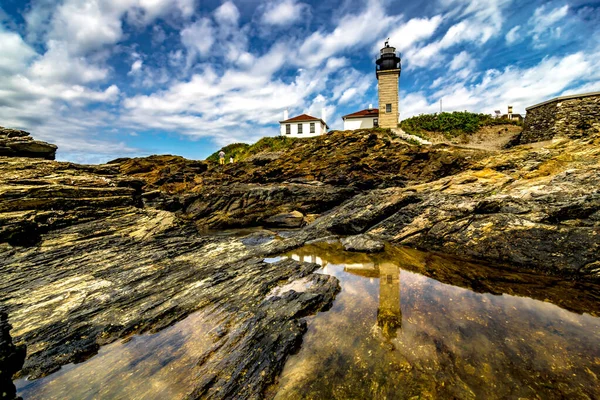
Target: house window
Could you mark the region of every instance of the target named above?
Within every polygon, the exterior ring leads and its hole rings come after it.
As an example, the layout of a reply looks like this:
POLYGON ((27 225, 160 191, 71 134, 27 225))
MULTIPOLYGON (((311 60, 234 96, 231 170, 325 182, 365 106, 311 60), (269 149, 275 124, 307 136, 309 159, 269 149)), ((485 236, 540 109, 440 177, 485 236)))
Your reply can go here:
POLYGON ((296 133, 301 134, 303 133, 302 127, 302 124, 298 124, 298 132, 296 133))
POLYGON ((386 104, 386 113, 391 113, 392 111, 392 104, 386 104))
POLYGON ((286 134, 289 134, 287 135, 291 134, 291 124, 286 124, 286 134))
POLYGON ((373 126, 375 127, 379 127, 378 118, 374 118, 373 121, 373 126))
POLYGON ((310 123, 310 133, 315 133, 315 123, 310 123))

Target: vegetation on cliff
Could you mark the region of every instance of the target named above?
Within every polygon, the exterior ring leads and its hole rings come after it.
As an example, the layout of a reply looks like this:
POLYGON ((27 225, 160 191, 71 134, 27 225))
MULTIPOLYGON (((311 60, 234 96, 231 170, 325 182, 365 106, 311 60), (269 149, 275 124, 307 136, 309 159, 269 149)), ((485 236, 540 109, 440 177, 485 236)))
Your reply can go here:
POLYGON ((236 143, 228 145, 207 157, 207 161, 219 162, 219 154, 222 150, 224 152, 226 161, 229 162, 229 158, 233 157, 236 162, 244 160, 254 155, 264 152, 274 152, 288 149, 293 146, 296 141, 296 139, 283 136, 278 136, 274 137, 265 137, 251 145, 244 143, 236 143))
POLYGON ((431 133, 442 133, 448 140, 463 135, 468 135, 473 134, 483 127, 489 126, 506 125, 520 125, 519 121, 513 120, 492 118, 491 115, 466 112, 454 112, 450 113, 446 112, 433 114, 424 114, 406 119, 401 122, 400 127, 407 133, 412 134, 429 140, 431 133))

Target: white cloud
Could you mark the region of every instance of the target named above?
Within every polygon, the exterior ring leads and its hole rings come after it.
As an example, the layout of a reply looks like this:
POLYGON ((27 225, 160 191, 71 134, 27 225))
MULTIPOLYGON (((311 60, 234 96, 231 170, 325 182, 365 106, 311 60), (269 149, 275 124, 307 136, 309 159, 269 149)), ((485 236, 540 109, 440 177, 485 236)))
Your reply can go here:
POLYGON ((143 64, 143 61, 138 59, 139 60, 134 61, 129 72, 130 75, 136 74, 140 72, 142 68, 143 64))
POLYGON ((462 51, 454 56, 452 60, 449 65, 450 71, 454 71, 465 68, 468 68, 472 66, 474 62, 470 54, 466 51, 462 51))
POLYGON ((237 25, 239 20, 240 14, 238 9, 233 2, 227 1, 215 10, 214 14, 217 21, 221 24, 230 24, 237 25))
POLYGON ((344 104, 349 102, 356 98, 358 92, 356 88, 352 87, 344 91, 342 95, 338 101, 339 104, 344 104))
POLYGON ((568 15, 569 6, 567 5, 549 10, 547 5, 542 5, 535 10, 534 14, 530 19, 528 23, 531 28, 531 33, 533 33, 533 41, 536 46, 543 46, 546 41, 560 36, 562 31, 561 27, 555 27, 556 24, 568 15))
POLYGON ((299 20, 303 17, 309 6, 303 3, 299 3, 294 0, 284 0, 279 2, 269 3, 261 19, 262 23, 269 25, 284 26, 288 26, 299 20))
POLYGON ((522 26, 518 25, 514 27, 506 34, 505 39, 507 44, 510 45, 516 42, 520 39, 519 31, 521 27, 522 26))
MULTIPOLYGON (((264 126, 278 120, 282 111, 287 108, 291 113, 314 112, 316 103, 323 103, 328 110, 328 115, 332 118, 335 107, 327 102, 321 93, 327 90, 328 83, 335 87, 340 86, 339 94, 334 91, 328 99, 338 99, 353 83, 357 89, 364 90, 363 76, 352 68, 338 69, 339 62, 331 62, 332 66, 310 69, 300 69, 289 83, 273 78, 273 75, 286 60, 285 44, 277 44, 266 53, 255 58, 251 66, 245 69, 229 68, 221 76, 208 66, 201 73, 197 73, 189 80, 174 83, 166 90, 146 96, 133 96, 124 101, 125 111, 122 118, 123 126, 174 131, 194 137, 211 137, 220 142, 256 140, 258 133, 264 134, 264 126)), ((270 134, 277 133, 273 129, 270 134)))
POLYGON ((38 58, 31 66, 30 70, 31 76, 45 82, 53 83, 60 82, 71 84, 82 84, 104 80, 108 76, 109 70, 105 67, 100 67, 89 63, 85 56, 71 56, 68 51, 63 42, 52 41, 47 42, 48 50, 43 56, 38 58))
MULTIPOLYGON (((403 51, 421 41, 429 38, 436 32, 443 20, 442 16, 438 15, 430 18, 414 18, 404 23, 401 23, 399 27, 394 30, 389 36, 390 41, 390 45, 396 47, 399 51, 403 51)), ((383 36, 375 45, 373 51, 376 52, 383 46, 383 36)))
POLYGON ((541 33, 554 25, 568 14, 569 6, 567 5, 550 10, 547 9, 547 5, 542 5, 535 10, 534 14, 528 23, 533 27, 531 32, 537 33, 541 33))
POLYGON ((29 62, 36 54, 32 48, 24 42, 22 38, 16 33, 4 31, 0 24, 0 73, 4 72, 13 73, 20 72, 27 66, 29 62))
POLYGON ((210 19, 206 18, 202 18, 184 29, 180 32, 182 42, 186 47, 188 51, 188 65, 195 60, 197 56, 204 57, 209 53, 215 41, 215 29, 210 19))
MULTIPOLYGON (((523 112, 526 107, 548 99, 568 92, 575 83, 582 82, 589 82, 586 87, 593 88, 593 82, 598 79, 598 74, 590 73, 595 67, 600 66, 600 52, 588 54, 578 52, 562 57, 553 57, 545 59, 537 65, 529 68, 508 67, 501 71, 492 69, 484 72, 482 78, 476 82, 468 84, 452 81, 427 97, 422 93, 409 93, 401 98, 401 107, 406 106, 403 118, 421 113, 435 112, 440 98, 443 98, 444 111, 460 111, 465 110, 489 113, 496 109, 502 108, 509 104, 514 106, 517 112, 523 112)), ((578 85, 579 89, 587 85, 578 85)))
POLYGON ((411 46, 405 53, 409 70, 417 67, 426 68, 432 68, 440 65, 446 60, 443 52, 461 44, 480 47, 488 42, 491 38, 500 33, 503 23, 503 9, 510 5, 510 0, 478 0, 474 1, 460 0, 442 0, 441 4, 446 9, 446 19, 457 14, 463 18, 449 27, 440 40, 421 46, 411 46))
POLYGON ((303 65, 310 67, 316 67, 329 58, 343 51, 348 51, 353 48, 371 44, 386 31, 391 26, 399 21, 399 16, 388 16, 379 1, 375 0, 367 3, 367 7, 362 13, 354 15, 346 15, 341 18, 339 23, 333 31, 329 33, 318 31, 310 35, 301 45, 299 51, 299 62, 303 65))
POLYGON ((123 36, 121 18, 124 10, 105 7, 98 1, 78 1, 72 0, 65 2, 59 6, 53 16, 51 29, 48 35, 50 40, 63 41, 72 54, 84 54, 90 51, 96 50, 107 44, 117 43, 123 36))

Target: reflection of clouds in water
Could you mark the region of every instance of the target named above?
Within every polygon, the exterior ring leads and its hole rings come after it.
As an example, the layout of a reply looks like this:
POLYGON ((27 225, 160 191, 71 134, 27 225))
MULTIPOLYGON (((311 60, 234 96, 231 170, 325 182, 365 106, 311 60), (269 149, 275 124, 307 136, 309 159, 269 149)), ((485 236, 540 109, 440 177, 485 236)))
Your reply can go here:
POLYGON ((156 334, 134 336, 127 342, 119 341, 101 348, 98 355, 81 364, 68 364, 59 371, 44 378, 32 381, 18 380, 19 395, 27 399, 76 399, 99 398, 156 399, 174 399, 183 398, 193 387, 195 383, 194 368, 202 354, 209 349, 213 342, 207 332, 219 322, 216 315, 207 320, 207 313, 201 311, 193 314, 184 320, 156 334))
MULTIPOLYGON (((328 264, 321 272, 337 276, 343 288, 330 311, 311 318, 300 352, 288 360, 281 378, 277 398, 369 398, 380 397, 407 398, 411 396, 504 398, 509 397, 600 397, 596 375, 600 377, 600 319, 567 311, 549 303, 524 297, 476 293, 468 289, 442 283, 422 275, 402 270, 398 279, 400 290, 396 293, 394 270, 403 260, 396 255, 387 261, 384 255, 374 255, 371 260, 333 248, 323 253, 319 247, 306 247, 297 251, 297 257, 307 256, 301 251, 312 251, 328 264), (376 329, 379 311, 383 308, 397 314, 403 323, 398 331, 376 329), (381 278, 374 278, 371 270, 376 269, 381 278)), ((429 262, 427 268, 435 272, 437 265, 422 257, 429 262)), ((416 264, 420 259, 418 254, 409 261, 416 264)))

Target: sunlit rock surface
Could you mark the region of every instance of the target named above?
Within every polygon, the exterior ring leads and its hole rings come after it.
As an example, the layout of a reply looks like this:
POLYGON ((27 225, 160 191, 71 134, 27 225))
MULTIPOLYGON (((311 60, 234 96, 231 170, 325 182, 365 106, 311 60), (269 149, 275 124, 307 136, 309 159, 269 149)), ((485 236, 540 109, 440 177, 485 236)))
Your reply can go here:
POLYGON ((491 152, 440 145, 428 147, 411 146, 383 131, 336 133, 296 143, 274 157, 253 157, 247 161, 223 166, 169 155, 117 160, 104 165, 80 165, 34 158, 0 156, 0 304, 7 312, 11 339, 16 346, 27 345, 27 357, 15 383, 26 398, 116 398, 232 398, 292 397, 311 392, 315 398, 400 397, 425 396, 455 398, 552 397, 598 397, 598 290, 595 283, 600 276, 599 138, 563 140, 491 152), (307 242, 318 247, 338 242, 336 236, 363 234, 373 239, 426 250, 391 249, 371 256, 354 252, 351 260, 331 261, 343 253, 340 247, 320 253, 297 249, 307 242), (462 256, 461 262, 433 251, 462 256), (352 335, 338 334, 333 326, 352 335))

